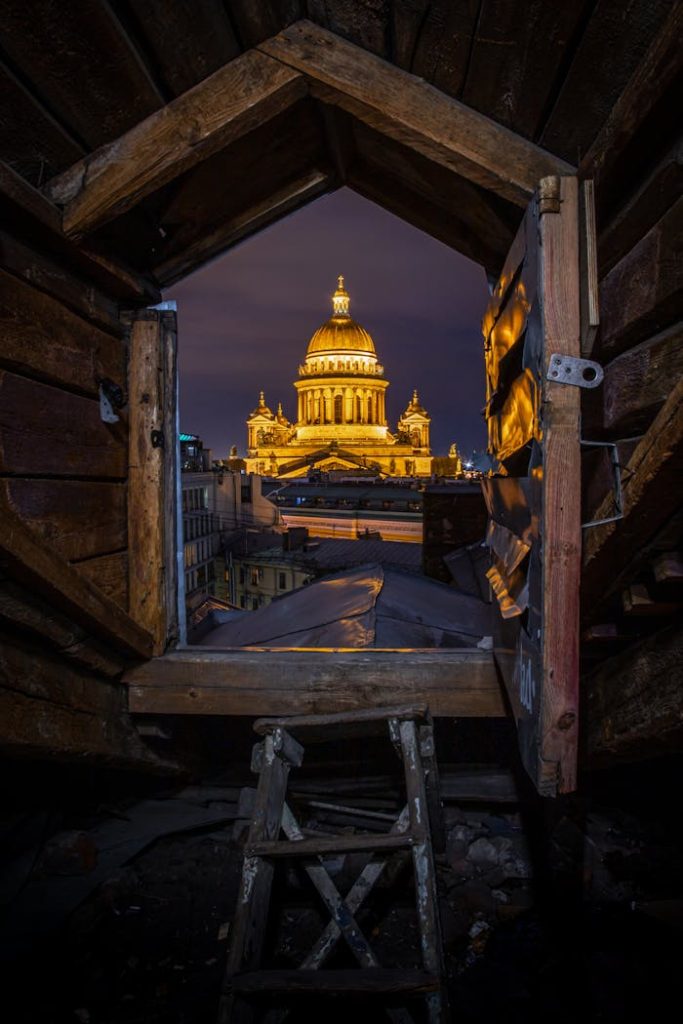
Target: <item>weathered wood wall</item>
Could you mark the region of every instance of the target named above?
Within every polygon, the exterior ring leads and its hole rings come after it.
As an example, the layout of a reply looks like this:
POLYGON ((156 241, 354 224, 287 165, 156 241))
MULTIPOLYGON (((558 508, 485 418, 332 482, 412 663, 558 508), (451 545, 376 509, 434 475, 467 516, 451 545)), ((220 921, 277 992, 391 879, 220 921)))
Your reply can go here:
MULTIPOLYGON (((604 762, 607 755, 645 756, 671 747, 683 728, 683 690, 680 665, 676 665, 670 636, 671 624, 683 611, 683 582, 674 557, 683 545, 680 484, 683 477, 683 354, 681 321, 683 285, 683 142, 675 116, 676 94, 681 84, 680 34, 683 15, 680 5, 674 5, 666 22, 651 43, 584 158, 579 171, 595 180, 600 311, 601 324, 591 353, 606 369, 603 388, 583 395, 584 437, 618 443, 623 487, 623 520, 585 530, 582 587, 587 741, 589 750, 604 762), (663 555, 671 555, 666 572, 657 567, 663 555)), ((591 519, 611 515, 615 507, 609 492, 609 473, 600 473, 601 487, 588 480, 586 515, 591 519)))
POLYGON ((23 239, 18 232, 0 231, 0 610, 0 749, 7 755, 88 759, 119 767, 168 770, 139 738, 127 715, 125 690, 119 682, 123 669, 152 650, 148 636, 127 615, 129 601, 127 515, 129 448, 127 407, 117 409, 119 422, 105 423, 100 416, 99 383, 104 378, 127 393, 128 340, 119 316, 119 301, 47 244, 36 242, 27 230, 23 239))

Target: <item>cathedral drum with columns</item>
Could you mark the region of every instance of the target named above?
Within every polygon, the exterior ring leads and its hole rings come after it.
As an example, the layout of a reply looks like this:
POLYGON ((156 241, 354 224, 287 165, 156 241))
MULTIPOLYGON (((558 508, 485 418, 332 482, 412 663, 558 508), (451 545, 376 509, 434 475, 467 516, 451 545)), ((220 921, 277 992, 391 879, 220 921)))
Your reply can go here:
POLYGON ((390 431, 386 420, 385 395, 389 383, 384 375, 384 367, 379 363, 372 338, 349 314, 350 300, 341 275, 333 299, 333 316, 313 334, 294 386, 297 392, 297 421, 292 424, 284 417, 280 403, 275 414, 269 409, 261 392, 258 405, 247 420, 248 434, 247 472, 287 478, 306 476, 313 470, 327 471, 334 470, 364 471, 384 477, 429 476, 432 470, 430 443, 430 417, 420 403, 416 390, 398 422, 396 434, 390 431))

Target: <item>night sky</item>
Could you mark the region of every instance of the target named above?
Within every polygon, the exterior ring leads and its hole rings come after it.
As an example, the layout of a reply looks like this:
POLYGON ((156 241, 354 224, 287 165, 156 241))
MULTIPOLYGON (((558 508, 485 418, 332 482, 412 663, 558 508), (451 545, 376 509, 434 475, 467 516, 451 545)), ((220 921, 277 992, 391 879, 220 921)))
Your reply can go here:
POLYGON ((432 453, 445 454, 454 439, 463 455, 486 446, 482 412, 484 390, 480 322, 488 296, 484 270, 452 250, 345 188, 309 205, 253 237, 167 291, 163 298, 177 300, 179 329, 181 430, 199 434, 216 459, 225 457, 234 443, 244 455, 246 440, 245 419, 256 404, 261 387, 273 412, 279 399, 288 418, 296 416, 294 381, 311 335, 331 314, 331 295, 341 272, 351 297, 351 315, 371 334, 388 379, 387 412, 391 430, 415 388, 432 418, 432 453))

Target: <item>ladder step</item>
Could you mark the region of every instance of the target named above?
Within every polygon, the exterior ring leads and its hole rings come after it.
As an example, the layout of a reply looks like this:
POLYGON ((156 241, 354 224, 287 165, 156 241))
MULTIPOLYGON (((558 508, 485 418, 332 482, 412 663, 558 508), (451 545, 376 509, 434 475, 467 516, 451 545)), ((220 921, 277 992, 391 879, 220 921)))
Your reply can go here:
POLYGON ((264 841, 248 844, 244 854, 249 857, 306 857, 339 853, 358 852, 390 851, 411 847, 414 843, 414 837, 408 833, 402 834, 372 835, 348 835, 331 838, 309 838, 297 841, 264 841))
POLYGON ((300 969, 284 970, 263 970, 234 975, 227 985, 236 992, 256 994, 269 992, 288 993, 321 993, 354 995, 392 993, 421 993, 437 991, 439 987, 439 978, 424 971, 380 968, 361 969, 317 970, 300 969))

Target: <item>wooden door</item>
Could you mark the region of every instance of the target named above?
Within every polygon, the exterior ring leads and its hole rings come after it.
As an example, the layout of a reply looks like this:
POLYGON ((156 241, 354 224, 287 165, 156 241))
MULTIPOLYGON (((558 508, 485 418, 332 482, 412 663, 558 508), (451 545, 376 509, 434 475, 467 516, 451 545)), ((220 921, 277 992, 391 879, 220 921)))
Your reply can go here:
POLYGON ((520 751, 524 766, 542 795, 554 795, 575 789, 578 728, 578 649, 581 534, 580 511, 580 387, 561 382, 564 371, 551 356, 580 357, 580 296, 578 184, 576 177, 544 177, 514 240, 484 316, 488 443, 494 471, 482 482, 489 515, 487 541, 492 555, 488 574, 494 596, 494 651, 517 725, 520 751))

